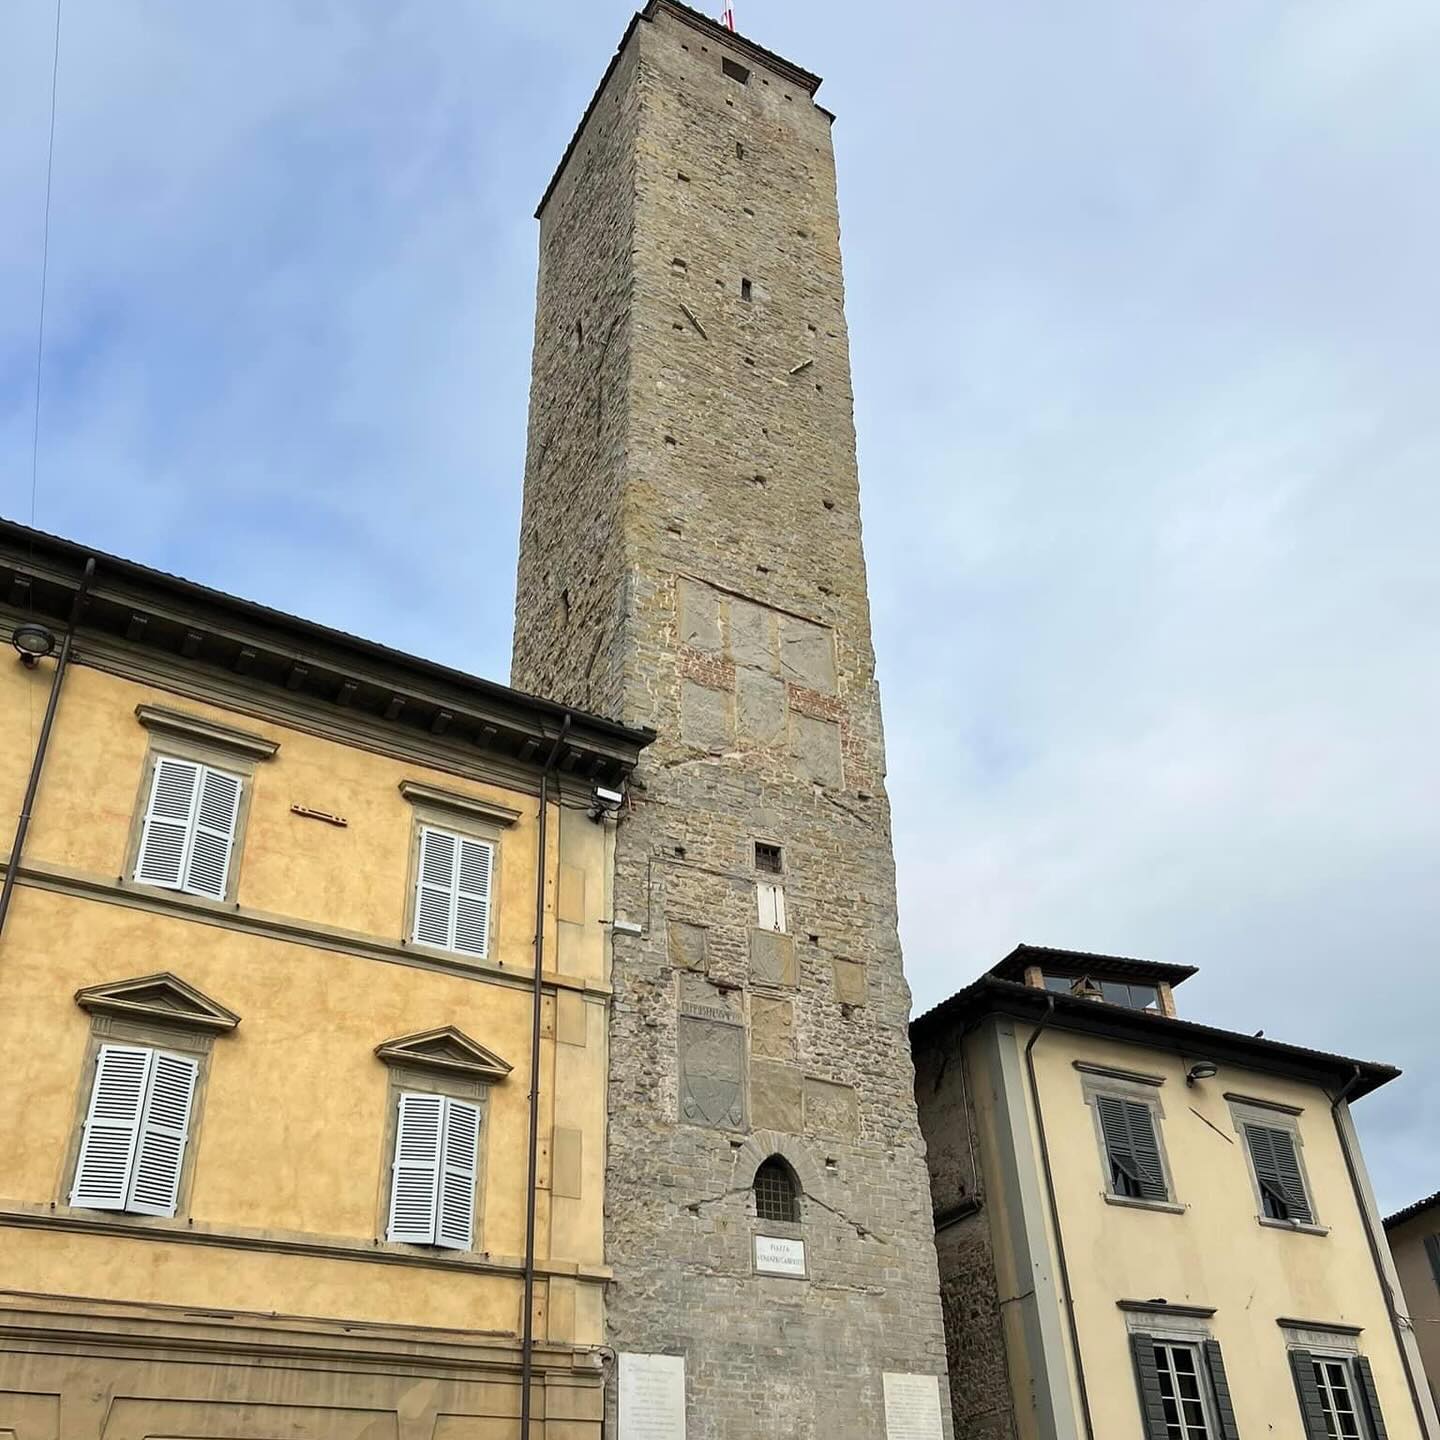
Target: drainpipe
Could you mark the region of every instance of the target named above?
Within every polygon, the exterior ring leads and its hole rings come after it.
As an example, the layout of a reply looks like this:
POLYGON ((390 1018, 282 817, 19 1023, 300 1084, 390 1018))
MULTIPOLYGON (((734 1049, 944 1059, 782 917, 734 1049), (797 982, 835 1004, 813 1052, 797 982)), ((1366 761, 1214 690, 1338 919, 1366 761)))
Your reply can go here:
POLYGON ((1048 1204, 1055 1236, 1057 1260, 1064 1297, 1068 1327, 1085 1432, 1089 1440, 1095 1440, 1095 1436, 1080 1344, 1076 1322, 1070 1281, 1043 1113, 1035 1071, 1032 1052, 1040 1036, 1054 1018, 1055 996, 1046 992, 1046 1013, 1031 1035, 1024 1048, 1024 1056, 1035 1117, 1048 1204))
POLYGON ((527 1200, 523 1296, 520 1436, 529 1438, 531 1415, 531 1385, 533 1365, 533 1301, 535 1281, 535 1252, 540 1082, 540 1061, 543 997, 542 974, 544 951, 549 781, 573 718, 567 709, 562 725, 542 770, 539 795, 535 929, 530 1068, 527 1200))
POLYGON ((0 935, 4 929, 47 752, 60 694, 71 656, 74 635, 95 570, 95 559, 87 559, 73 602, 68 625, 57 661, 44 717, 35 752, 3 883, 0 887, 0 935))
POLYGON ((1385 1300, 1387 1313, 1405 1374, 1410 1395, 1422 1436, 1433 1436, 1433 1431, 1429 1429, 1422 1397, 1406 1346, 1401 1320, 1396 1308, 1394 1292, 1386 1275, 1379 1246, 1372 1225, 1369 1205, 1361 1182, 1357 1163, 1346 1133, 1340 1110, 1363 1077, 1361 1069, 1356 1065, 1350 1078, 1331 1102, 1331 1110, 1340 1146, 1376 1272, 1385 1300))

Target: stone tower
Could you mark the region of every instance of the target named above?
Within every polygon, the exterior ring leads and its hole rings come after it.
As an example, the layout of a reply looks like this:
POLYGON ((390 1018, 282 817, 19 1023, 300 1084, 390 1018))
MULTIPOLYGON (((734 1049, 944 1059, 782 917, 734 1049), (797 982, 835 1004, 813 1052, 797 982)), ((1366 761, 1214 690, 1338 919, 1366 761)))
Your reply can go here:
POLYGON ((624 1356, 683 1355, 690 1440, 871 1437, 908 1436, 949 1435, 946 1370, 928 1182, 913 1097, 881 725, 863 558, 830 115, 813 102, 819 79, 672 0, 652 0, 630 26, 542 201, 539 281, 512 678, 516 686, 657 730, 617 827, 606 1210, 611 1345, 624 1356), (778 1189, 757 1203, 756 1170, 769 1158, 778 1189))

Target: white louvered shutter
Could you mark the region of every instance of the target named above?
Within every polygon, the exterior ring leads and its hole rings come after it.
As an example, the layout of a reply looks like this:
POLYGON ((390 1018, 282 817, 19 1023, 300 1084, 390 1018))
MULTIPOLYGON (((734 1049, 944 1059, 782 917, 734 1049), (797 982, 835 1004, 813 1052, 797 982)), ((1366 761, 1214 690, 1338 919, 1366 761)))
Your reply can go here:
POLYGON ((452 919, 455 882, 456 836, 426 827, 421 830, 413 938, 417 942, 448 949, 452 946, 452 919))
POLYGON ((493 863, 493 847, 486 842, 460 838, 456 892, 456 905, 453 949, 482 957, 487 954, 491 882, 493 863))
POLYGON ((469 1250, 473 1244, 474 1214, 480 1116, 478 1107, 463 1100, 445 1100, 440 1188, 435 1240, 439 1246, 469 1250))
POLYGON ((135 877, 139 882, 180 889, 184 877, 192 820, 202 767, 194 763, 167 757, 157 759, 143 830, 135 877))
POLYGON ((138 1047, 105 1045, 100 1048, 70 1201, 73 1206, 92 1209, 125 1210, 153 1052, 138 1047))
POLYGON ((193 1059, 161 1052, 152 1052, 148 1087, 141 1120, 126 1209, 137 1213, 171 1216, 175 1214, 198 1066, 193 1059))
POLYGON ((441 1096, 402 1092, 399 1101, 388 1234, 388 1240, 427 1244, 434 1243, 445 1103, 441 1096))
POLYGON ((785 900, 783 888, 777 885, 762 881, 757 886, 758 926, 762 929, 785 934, 787 928, 785 900))
POLYGON ((242 784, 240 777, 201 766, 198 800, 192 830, 184 887, 186 891, 218 899, 224 899, 242 784))

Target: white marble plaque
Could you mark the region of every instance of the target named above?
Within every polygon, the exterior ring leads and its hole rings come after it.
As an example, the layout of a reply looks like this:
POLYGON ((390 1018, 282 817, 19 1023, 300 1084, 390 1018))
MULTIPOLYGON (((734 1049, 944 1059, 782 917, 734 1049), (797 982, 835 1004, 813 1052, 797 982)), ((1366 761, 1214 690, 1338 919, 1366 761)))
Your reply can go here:
POLYGON ((619 1440, 685 1440, 685 1362, 682 1356, 658 1355, 620 1352, 619 1357, 619 1440))
POLYGON ((883 1377, 887 1440, 943 1440, 938 1376, 884 1372, 883 1377))
POLYGON ((804 1277, 806 1273, 806 1266, 804 1242, 799 1240, 757 1235, 754 1239, 755 1269, 757 1273, 804 1277))

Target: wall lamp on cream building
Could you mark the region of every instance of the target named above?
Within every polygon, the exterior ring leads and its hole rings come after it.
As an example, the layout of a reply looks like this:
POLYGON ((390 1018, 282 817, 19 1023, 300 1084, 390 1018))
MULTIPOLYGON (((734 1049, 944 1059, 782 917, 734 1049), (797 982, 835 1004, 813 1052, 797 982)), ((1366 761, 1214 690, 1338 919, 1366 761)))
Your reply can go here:
POLYGON ((57 643, 55 635, 44 626, 34 623, 24 623, 16 627, 12 635, 12 643, 26 667, 33 668, 39 660, 53 654, 57 643))
POLYGON ((590 818, 599 823, 610 817, 617 816, 624 803, 625 798, 624 791, 596 786, 593 792, 589 814, 590 818))
POLYGON ((1194 1085, 1198 1080, 1213 1078, 1218 1074, 1218 1066, 1213 1062, 1201 1060, 1193 1063, 1189 1068, 1185 1077, 1187 1086, 1194 1085))

